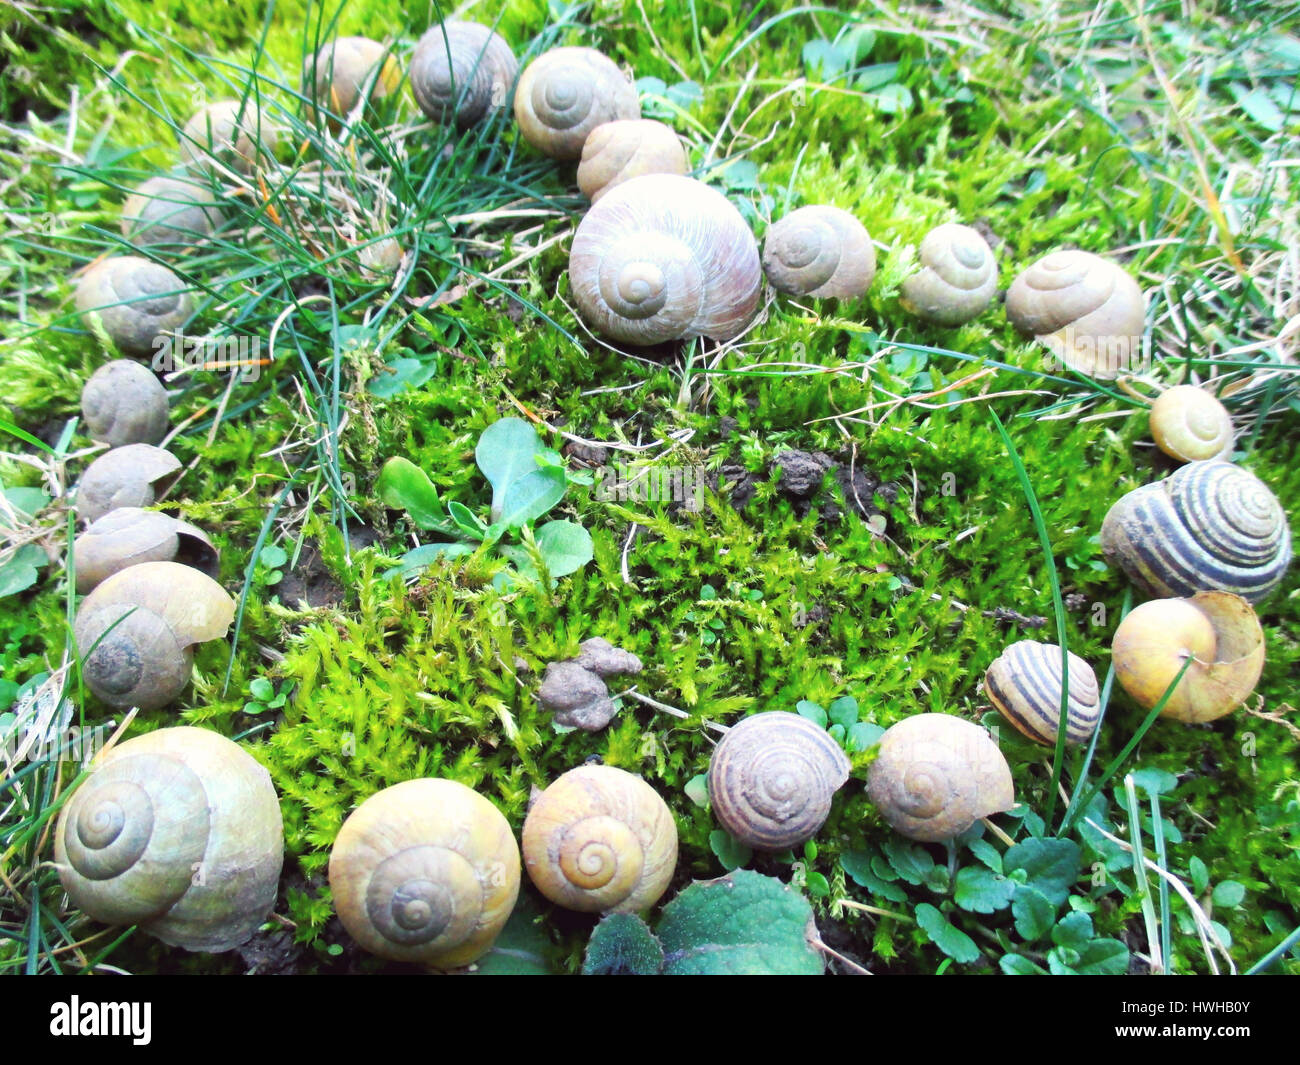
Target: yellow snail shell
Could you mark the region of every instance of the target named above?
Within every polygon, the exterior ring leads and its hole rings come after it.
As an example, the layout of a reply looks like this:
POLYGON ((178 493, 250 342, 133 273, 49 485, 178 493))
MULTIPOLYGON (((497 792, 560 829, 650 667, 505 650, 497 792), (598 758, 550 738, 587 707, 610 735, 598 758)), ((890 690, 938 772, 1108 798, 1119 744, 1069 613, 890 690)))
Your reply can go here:
POLYGON ((875 251, 865 227, 849 211, 826 205, 814 205, 796 209, 769 227, 763 248, 762 266, 773 286, 781 292, 797 296, 848 299, 865 294, 877 269, 875 251))
POLYGON ((634 177, 656 173, 686 175, 688 168, 686 153, 676 133, 662 122, 645 119, 630 119, 608 122, 596 127, 586 139, 577 173, 577 182, 583 194, 594 203, 608 190, 634 177))
POLYGON ((162 243, 181 245, 192 244, 207 237, 221 224, 222 216, 210 191, 201 184, 168 176, 155 176, 142 183, 126 200, 122 211, 121 226, 123 234, 138 246, 162 243))
MULTIPOLYGON (((985 689, 994 706, 1020 732, 1031 740, 1054 746, 1057 738, 1062 693, 1061 674, 1061 649, 1058 645, 1026 640, 1011 644, 990 666, 985 677, 985 689)), ((1068 657, 1068 694, 1066 742, 1076 744, 1086 741, 1096 729, 1100 715, 1099 689, 1094 671, 1082 658, 1070 653, 1068 657)))
POLYGON ((510 89, 518 73, 517 59, 506 41, 487 27, 473 22, 447 21, 432 28, 421 37, 412 56, 409 76, 413 95, 419 108, 437 123, 453 118, 460 128, 468 128, 486 119, 493 110, 506 105, 510 89))
POLYGON ((167 433, 169 410, 167 392, 150 370, 135 361, 121 359, 108 362, 93 373, 83 388, 81 396, 81 409, 87 433, 94 440, 106 443, 115 448, 134 443, 157 445, 167 433))
POLYGON ((998 272, 994 253, 983 237, 973 228, 955 223, 947 223, 930 230, 919 246, 920 271, 902 282, 899 300, 904 309, 925 320, 945 326, 957 326, 975 318, 987 308, 996 292, 998 272))
POLYGON ((304 64, 304 93, 314 105, 338 117, 347 116, 360 102, 363 90, 367 90, 367 100, 381 99, 394 92, 401 80, 401 72, 397 62, 382 43, 362 36, 341 37, 322 48, 304 64))
POLYGON ((192 116, 183 129, 180 140, 180 154, 184 164, 206 170, 214 169, 214 163, 228 166, 241 173, 250 173, 261 159, 273 155, 278 141, 278 131, 251 97, 247 99, 217 101, 203 107, 192 116))
POLYGON ((525 139, 537 149, 554 158, 563 160, 578 159, 587 137, 598 125, 615 120, 639 118, 640 108, 637 91, 614 62, 598 51, 584 47, 561 47, 546 51, 527 66, 519 79, 514 102, 515 118, 525 139))
POLYGON ((190 292, 177 275, 165 266, 137 256, 114 256, 95 263, 80 278, 74 297, 77 310, 84 315, 93 313, 98 317, 111 340, 123 353, 136 356, 150 355, 154 351, 156 338, 185 324, 195 311, 190 292))
POLYGON ((152 561, 174 561, 193 567, 214 580, 219 574, 218 552, 206 535, 198 528, 164 513, 131 507, 125 507, 111 511, 91 524, 74 542, 74 552, 77 592, 86 595, 111 575, 131 566, 152 561))
POLYGON ((180 462, 167 450, 139 442, 111 449, 94 460, 83 474, 77 487, 76 506, 78 517, 92 522, 113 510, 122 507, 149 507, 156 501, 156 497, 179 476, 182 468, 180 462))
POLYGON ((1234 429, 1231 417, 1221 402, 1202 388, 1190 385, 1180 385, 1167 390, 1156 399, 1149 414, 1149 426, 1152 437, 1161 451, 1182 462, 1188 462, 1230 457, 1234 444, 1234 429))

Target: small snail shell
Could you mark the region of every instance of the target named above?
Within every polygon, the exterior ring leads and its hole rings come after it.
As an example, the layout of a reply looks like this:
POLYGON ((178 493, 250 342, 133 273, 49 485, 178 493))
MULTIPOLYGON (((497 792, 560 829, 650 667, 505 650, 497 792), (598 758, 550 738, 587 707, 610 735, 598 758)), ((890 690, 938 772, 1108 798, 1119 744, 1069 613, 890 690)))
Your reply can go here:
MULTIPOLYGON (((985 689, 994 706, 1020 732, 1031 740, 1051 745, 1056 743, 1061 703, 1061 649, 1058 645, 1026 640, 1011 644, 990 666, 985 677, 985 689)), ((1095 674, 1086 661, 1071 653, 1068 657, 1068 697, 1066 739, 1068 743, 1080 743, 1088 739, 1096 729, 1100 714, 1099 692, 1095 674)))
POLYGON ((164 513, 125 506, 112 511, 95 521, 75 540, 74 547, 77 592, 85 595, 110 576, 133 565, 154 561, 172 561, 193 567, 214 580, 219 574, 218 553, 206 535, 198 528, 164 513))
POLYGON ((1013 326, 1023 333, 1032 334, 1066 366, 1099 379, 1115 378, 1120 372, 1137 368, 1140 362, 1145 319, 1144 297, 1136 281, 1118 265, 1091 253, 1069 250, 1054 252, 1037 261, 1014 279, 1006 297, 1006 313, 1013 326))
POLYGON ((222 217, 210 192, 199 184, 167 176, 155 176, 142 183, 127 199, 123 207, 121 222, 122 233, 138 246, 158 244, 191 244, 208 236, 221 224, 222 217))
POLYGON ((998 272, 994 253, 983 237, 973 228, 955 223, 945 223, 931 230, 922 241, 919 248, 920 271, 902 282, 899 301, 907 311, 927 321, 946 326, 958 326, 976 317, 988 307, 996 291, 998 272))
POLYGON ((364 89, 368 100, 380 99, 391 94, 402 80, 400 68, 383 44, 363 36, 341 37, 322 48, 304 64, 304 93, 315 106, 336 116, 347 116, 360 101, 364 89))
POLYGON ((1187 723, 1209 722, 1227 714, 1245 701, 1260 678, 1265 659, 1264 634, 1252 606, 1239 596, 1223 592, 1205 592, 1186 599, 1153 600, 1136 607, 1120 623, 1113 638, 1112 651, 1116 675, 1124 689, 1144 708, 1151 709, 1158 702, 1190 656, 1194 661, 1160 713, 1187 723))
POLYGON ((942 714, 920 714, 905 719, 887 729, 879 743, 879 755, 868 771, 868 795, 894 829, 912 839, 930 842, 947 840, 967 830, 979 819, 1010 809, 1015 800, 1011 771, 996 744, 983 729, 962 719, 942 714))
POLYGON ((518 63, 509 43, 486 26, 467 21, 448 21, 432 28, 421 37, 412 56, 409 77, 413 95, 419 108, 435 122, 444 122, 453 117, 460 128, 468 128, 486 119, 494 109, 505 106, 510 89, 518 75, 518 63))
POLYGON ((718 821, 732 836, 760 851, 779 851, 814 837, 828 817, 835 792, 847 781, 851 766, 843 751, 825 729, 794 713, 771 711, 752 715, 731 728, 712 752, 707 778, 711 806, 718 821))
POLYGON ((634 178, 608 191, 581 220, 573 240, 569 263, 570 281, 581 316, 599 333, 615 340, 642 346, 699 335, 726 341, 742 332, 756 314, 762 282, 757 247, 749 227, 725 196, 703 183, 675 175, 650 175, 634 178))
POLYGON ((594 49, 582 47, 559 47, 544 52, 525 68, 517 86, 514 103, 515 118, 525 139, 534 147, 553 158, 564 160, 577 159, 589 134, 599 125, 615 120, 639 118, 640 108, 637 91, 614 62, 594 49))
POLYGON ((1135 489, 1113 504, 1102 525, 1101 542, 1107 558, 1121 567, 1134 583, 1155 596, 1186 596, 1198 591, 1230 591, 1257 604, 1279 586, 1291 559, 1291 537, 1284 510, 1271 491, 1251 473, 1229 462, 1215 460, 1185 465, 1164 480, 1135 489))
POLYGON ((283 857, 282 821, 277 796, 267 771, 234 742, 206 729, 178 727, 163 729, 123 742, 100 756, 60 814, 55 836, 55 857, 61 881, 73 904, 95 919, 110 924, 136 924, 163 942, 193 951, 219 952, 232 949, 250 938, 274 907, 283 857))
POLYGON ((519 887, 520 869, 519 851, 508 822, 493 804, 462 784, 442 779, 416 779, 387 788, 366 799, 344 822, 329 857, 329 881, 335 908, 348 933, 366 950, 383 958, 449 968, 470 964, 489 950, 514 909, 519 887))
POLYGON ((533 801, 522 831, 523 861, 532 881, 548 899, 569 909, 585 912, 638 912, 654 904, 667 888, 675 870, 678 842, 676 825, 664 800, 641 778, 612 766, 594 765, 576 768, 562 775, 533 801))
POLYGON ((865 227, 850 212, 823 204, 798 208, 771 226, 764 241, 762 265, 775 289, 790 295, 846 299, 862 295, 869 287, 876 271, 875 251, 865 227))
POLYGON ((214 168, 214 163, 229 166, 240 173, 249 173, 262 157, 273 155, 278 141, 278 131, 251 98, 244 100, 225 100, 208 104, 193 115, 183 128, 180 141, 182 163, 206 170, 214 168))
POLYGON ((645 119, 628 119, 604 123, 593 130, 585 141, 577 174, 579 189, 594 203, 609 189, 634 177, 658 173, 685 175, 688 169, 687 155, 676 133, 662 122, 645 119))
POLYGON ((132 360, 114 360, 100 367, 88 380, 81 393, 81 410, 88 435, 115 448, 134 443, 157 445, 166 434, 168 423, 168 398, 165 388, 147 368, 132 360))
POLYGON ((1182 385, 1168 389, 1154 401, 1149 416, 1150 432, 1159 449, 1170 457, 1186 462, 1230 457, 1234 443, 1234 429, 1231 417, 1221 402, 1203 389, 1192 385, 1182 385))
POLYGON ((181 471, 181 464, 169 451, 147 444, 137 443, 109 450, 94 460, 82 475, 77 491, 76 507, 79 518, 92 522, 118 507, 149 507, 156 501, 157 495, 172 483, 181 471))
POLYGON ((89 689, 106 704, 122 708, 136 706, 143 710, 159 709, 177 698, 191 679, 194 645, 224 636, 234 616, 235 603, 214 580, 195 569, 172 561, 151 561, 128 567, 102 581, 83 601, 76 615, 74 635, 82 660, 82 675, 89 689))
POLYGON ((90 267, 79 280, 75 295, 75 305, 80 313, 97 315, 110 338, 123 353, 138 356, 151 355, 158 335, 176 329, 188 321, 194 310, 192 297, 179 277, 167 267, 136 256, 117 256, 102 260, 90 267))

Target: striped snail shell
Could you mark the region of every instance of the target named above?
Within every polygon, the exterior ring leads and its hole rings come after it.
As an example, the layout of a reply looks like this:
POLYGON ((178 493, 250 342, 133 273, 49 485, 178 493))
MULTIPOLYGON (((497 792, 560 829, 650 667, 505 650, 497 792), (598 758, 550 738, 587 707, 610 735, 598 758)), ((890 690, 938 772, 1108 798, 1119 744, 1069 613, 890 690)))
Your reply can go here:
POLYGON ((209 189, 194 182, 163 175, 147 179, 126 199, 122 212, 121 225, 123 234, 138 246, 163 243, 180 245, 191 244, 208 236, 221 224, 222 216, 209 189))
POLYGON ((866 292, 875 274, 876 256, 870 237, 862 223, 846 210, 826 205, 811 205, 795 210, 772 225, 764 241, 762 264, 768 278, 776 289, 789 295, 847 299, 854 298, 866 292))
POLYGON ((560 160, 578 159, 587 137, 598 125, 615 120, 639 118, 640 106, 637 91, 614 62, 598 51, 584 47, 559 47, 544 52, 527 66, 520 77, 514 100, 515 118, 525 139, 544 154, 560 160))
POLYGON ((135 443, 157 445, 167 433, 169 408, 167 392, 152 372, 138 362, 121 359, 108 362, 93 373, 83 388, 81 396, 81 409, 86 430, 92 439, 109 444, 113 448, 135 443))
POLYGON ((868 795, 891 826, 902 835, 919 841, 938 842, 960 835, 980 819, 1009 809, 1015 803, 1011 771, 996 744, 984 729, 962 719, 944 714, 921 714, 906 718, 887 729, 879 742, 879 755, 868 771, 868 795))
POLYGON ((814 837, 828 817, 835 792, 847 781, 851 766, 848 758, 825 729, 795 713, 772 711, 752 715, 731 728, 713 751, 707 776, 710 804, 719 823, 737 839, 760 851, 780 851, 814 837))
POLYGON ((1119 266, 1096 255, 1078 250, 1055 251, 1034 263, 1015 278, 1006 295, 1006 316, 1021 333, 1032 334, 1068 368, 1104 380, 1140 366, 1145 318, 1144 297, 1136 281, 1119 266))
POLYGON ((993 251, 983 237, 973 228, 955 223, 945 223, 931 230, 923 239, 919 248, 920 271, 905 280, 900 288, 900 302, 907 311, 927 321, 946 326, 958 326, 976 317, 988 307, 996 291, 998 271, 993 251))
POLYGON ((261 159, 273 155, 278 141, 278 130, 251 98, 241 100, 226 100, 214 102, 203 107, 193 115, 183 128, 180 140, 180 152, 183 164, 207 171, 226 165, 240 173, 249 174, 261 159))
POLYGON ((111 575, 131 566, 152 561, 172 561, 191 566, 214 580, 218 575, 218 552, 206 535, 198 528, 162 512, 126 507, 111 511, 91 524, 74 542, 74 551, 77 592, 87 594, 111 575))
POLYGON ((395 91, 401 80, 401 72, 397 62, 380 42, 361 36, 341 37, 324 46, 304 63, 304 92, 313 106, 337 116, 345 116, 355 108, 366 90, 368 100, 381 99, 395 91))
POLYGON ((1136 488, 1115 503, 1105 517, 1101 533, 1101 544, 1108 559, 1119 565, 1134 583, 1155 596, 1188 596, 1196 591, 1231 591, 1257 604, 1278 587, 1291 560, 1291 536, 1285 513, 1276 497, 1258 478, 1232 463, 1216 460, 1187 464, 1162 481, 1136 488))
MULTIPOLYGON (((1058 645, 1026 640, 1011 644, 990 666, 985 677, 985 689, 994 706, 1023 735, 1037 742, 1055 746, 1060 716, 1062 690, 1061 677, 1061 649, 1058 645)), ((1068 696, 1066 738, 1067 743, 1080 743, 1088 739, 1096 729, 1100 715, 1100 696, 1095 673, 1086 661, 1071 653, 1068 657, 1068 696)))
POLYGON ((75 305, 80 314, 96 314, 111 341, 126 355, 143 356, 152 354, 158 335, 177 329, 188 321, 194 310, 193 300, 188 289, 173 271, 150 260, 134 256, 114 256, 97 262, 82 275, 75 293, 75 305))
POLYGON ((86 521, 94 521, 118 507, 148 507, 180 475, 181 463, 168 451, 149 444, 137 443, 111 449, 95 459, 82 475, 77 488, 76 505, 78 516, 86 521))
POLYGON ((583 194, 594 203, 608 190, 634 177, 657 173, 685 175, 688 169, 686 153, 676 133, 664 123, 647 119, 627 119, 605 123, 595 128, 586 139, 577 173, 577 182, 583 194))
POLYGON ((648 345, 700 335, 727 341, 745 330, 757 311, 761 285, 761 271, 754 236, 735 207, 721 193, 696 180, 675 175, 657 174, 634 178, 608 191, 583 218, 572 241, 569 264, 570 281, 580 314, 600 335, 631 344, 648 345))
POLYGON ((612 766, 590 765, 567 771, 533 801, 522 831, 523 861, 532 881, 547 898, 569 909, 586 912, 639 912, 654 904, 667 888, 675 870, 678 840, 675 822, 664 800, 641 778, 612 766))
POLYGON ((436 123, 453 119, 460 128, 466 128, 485 120, 495 108, 506 106, 509 91, 518 74, 518 62, 508 42, 485 26, 467 21, 447 21, 433 27, 421 37, 412 56, 409 76, 413 95, 419 108, 436 123))
POLYGON ((348 933, 368 952, 391 960, 422 963, 437 968, 453 968, 470 964, 489 951, 513 910, 519 889, 520 867, 519 851, 508 821, 490 801, 456 781, 427 778, 407 781, 385 789, 366 799, 344 822, 331 851, 328 876, 335 908, 348 933))
POLYGON ((100 756, 60 814, 55 835, 55 859, 62 884, 74 905, 93 918, 109 924, 134 924, 166 943, 194 951, 218 952, 232 949, 250 938, 273 909, 283 858, 283 834, 279 802, 267 771, 237 744, 213 732, 197 727, 166 728, 123 742, 100 756))
POLYGON ((1171 457, 1183 462, 1199 461, 1219 458, 1226 459, 1231 455, 1234 444, 1234 429, 1231 417, 1221 402, 1202 388, 1190 385, 1180 385, 1163 392, 1153 403, 1149 416, 1150 433, 1160 450, 1171 457))

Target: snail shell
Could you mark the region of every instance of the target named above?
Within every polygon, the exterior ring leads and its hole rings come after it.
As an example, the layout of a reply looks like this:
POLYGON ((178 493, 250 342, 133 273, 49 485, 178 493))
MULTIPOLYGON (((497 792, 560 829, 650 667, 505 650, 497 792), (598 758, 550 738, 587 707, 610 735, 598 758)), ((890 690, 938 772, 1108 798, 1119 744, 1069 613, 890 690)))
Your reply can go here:
POLYGON ((208 104, 193 115, 183 128, 180 143, 181 162, 205 170, 214 169, 214 163, 228 166, 241 173, 250 173, 260 157, 273 155, 278 141, 278 130, 250 98, 245 100, 224 100, 208 104))
POLYGON ((172 561, 193 567, 214 580, 219 574, 218 552, 204 533, 196 527, 164 513, 125 506, 112 511, 92 523, 75 541, 74 548, 77 592, 85 595, 108 577, 131 566, 150 561, 172 561))
POLYGON ((735 838, 761 851, 779 851, 814 837, 829 814, 835 792, 847 781, 851 766, 848 758, 825 729, 798 715, 780 710, 752 715, 731 728, 715 748, 710 761, 707 778, 711 806, 719 823, 735 838))
POLYGON ((88 380, 81 393, 81 410, 88 435, 115 448, 134 443, 156 445, 164 438, 168 425, 168 398, 165 388, 147 368, 132 360, 114 360, 100 367, 88 380))
POLYGON ((138 443, 112 449, 97 457, 84 472, 78 485, 76 503, 78 517, 93 522, 112 510, 122 507, 149 507, 155 502, 158 494, 166 489, 180 475, 181 463, 168 451, 148 444, 138 443))
POLYGON ((996 744, 983 729, 960 718, 942 714, 920 714, 905 719, 887 729, 879 743, 879 755, 868 771, 868 795, 892 827, 906 837, 927 842, 944 841, 962 833, 980 819, 1009 809, 1015 801, 1011 771, 996 744))
POLYGON ((957 326, 975 318, 987 308, 996 292, 998 271, 994 253, 983 237, 974 228, 954 223, 945 223, 931 230, 922 241, 919 248, 920 271, 903 282, 900 291, 900 301, 905 310, 925 320, 945 326, 957 326))
POLYGON ((138 246, 158 244, 191 244, 208 236, 221 224, 222 217, 210 192, 204 187, 196 183, 167 176, 155 176, 142 183, 127 199, 123 207, 121 225, 123 234, 138 246))
POLYGON ((676 133, 664 123, 646 119, 629 119, 604 123, 593 130, 585 141, 577 174, 579 189, 594 203, 609 189, 634 177, 658 173, 685 175, 688 169, 686 153, 676 133))
POLYGON ((1144 708, 1151 709, 1160 700, 1189 657, 1194 660, 1160 714, 1189 723, 1207 722, 1228 714, 1247 699, 1260 678, 1265 658, 1264 634, 1252 606, 1239 596, 1224 592, 1204 592, 1187 599, 1152 600, 1133 609, 1120 623, 1113 638, 1112 651, 1116 675, 1124 689, 1144 708))
POLYGON ((120 708, 160 709, 177 698, 191 679, 194 645, 224 636, 234 616, 235 602, 215 581, 192 567, 169 561, 152 561, 131 566, 103 580, 83 601, 75 617, 74 635, 82 661, 82 678, 93 693, 105 703, 120 708))
POLYGON ((1014 279, 1006 297, 1006 313, 1013 326, 1023 333, 1032 334, 1066 366, 1099 379, 1111 379, 1124 371, 1137 369, 1141 360, 1145 318, 1144 297, 1136 281, 1118 265, 1085 251, 1056 251, 1037 261, 1014 279))
POLYGON ((764 242, 762 265, 773 286, 781 292, 797 296, 848 299, 862 295, 869 287, 876 271, 875 251, 865 227, 849 212, 832 206, 814 205, 797 209, 772 225, 764 242))
POLYGON ((1203 389, 1192 385, 1181 385, 1168 389, 1153 402, 1149 417, 1150 432, 1160 451, 1184 463, 1218 458, 1227 459, 1232 453, 1234 442, 1234 429, 1231 417, 1221 402, 1203 389))
POLYGON ((80 313, 97 315, 111 340, 123 353, 136 356, 150 355, 154 350, 156 338, 163 333, 175 330, 187 322, 194 312, 193 299, 181 279, 167 267, 137 256, 115 256, 97 262, 82 275, 75 292, 75 305, 80 313))
POLYGON ((509 918, 517 898, 520 874, 519 852, 508 822, 493 804, 462 784, 442 779, 416 779, 387 788, 366 799, 344 822, 329 857, 329 882, 336 910, 349 934, 368 952, 389 959, 449 968, 470 964, 488 951, 509 918))
POLYGON ((615 120, 639 118, 640 108, 637 91, 614 62, 594 49, 582 47, 559 47, 544 52, 525 68, 517 86, 514 103, 515 118, 525 139, 544 154, 560 160, 578 159, 589 134, 599 125, 615 120))
POLYGON ((364 89, 368 100, 381 99, 395 91, 401 80, 400 67, 382 43, 361 36, 341 37, 322 48, 305 62, 304 69, 304 93, 318 107, 340 117, 348 114, 359 104, 364 89))
POLYGON ((506 104, 509 91, 518 74, 518 62, 508 43, 487 27, 473 22, 449 21, 432 28, 421 37, 412 56, 409 76, 413 94, 420 109, 437 123, 453 118, 460 128, 466 128, 485 120, 493 110, 506 104))
MULTIPOLYGON (((1026 640, 1011 644, 989 668, 985 677, 985 689, 994 706, 1023 735, 1037 742, 1055 746, 1060 716, 1061 696, 1061 649, 1058 645, 1026 640)), ((1096 729, 1100 715, 1100 697, 1095 673, 1086 661, 1071 653, 1068 657, 1068 697, 1066 739, 1068 743, 1080 743, 1088 739, 1096 729)))
POLYGON ((581 221, 573 239, 569 263, 570 281, 581 316, 601 335, 630 344, 647 345, 702 335, 724 341, 741 333, 756 314, 762 282, 757 247, 749 227, 724 195, 698 181, 674 175, 650 175, 634 178, 609 190, 581 221))
POLYGON ((267 771, 234 742, 202 728, 165 728, 121 743, 100 756, 60 814, 55 836, 55 857, 61 882, 74 905, 95 919, 110 924, 136 924, 163 942, 193 951, 219 952, 234 948, 251 937, 273 909, 283 858, 282 820, 277 796, 267 771))
POLYGON ((1267 597, 1281 582, 1291 558, 1291 537, 1284 510, 1272 492, 1251 473, 1231 463, 1217 460, 1187 464, 1164 480, 1135 489, 1113 505, 1102 524, 1101 543, 1107 558, 1121 567, 1135 584, 1155 596, 1187 596, 1198 591, 1230 591, 1256 603, 1267 597))
POLYGON ((523 862, 533 882, 548 899, 569 909, 585 912, 638 912, 654 904, 666 889, 675 871, 678 843, 676 825, 666 803, 644 780, 621 769, 600 765, 578 767, 562 775, 533 801, 522 831, 523 862))

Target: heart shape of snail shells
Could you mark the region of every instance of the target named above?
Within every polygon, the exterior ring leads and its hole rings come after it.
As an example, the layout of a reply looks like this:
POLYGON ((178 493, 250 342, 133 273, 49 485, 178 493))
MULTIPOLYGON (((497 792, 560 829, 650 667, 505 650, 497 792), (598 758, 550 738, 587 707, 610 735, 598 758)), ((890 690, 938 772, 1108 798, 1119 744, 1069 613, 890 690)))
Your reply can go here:
POLYGON ((699 181, 676 175, 655 174, 634 178, 609 190, 582 220, 573 239, 569 263, 570 284, 581 315, 595 331, 608 338, 639 346, 698 336, 724 341, 735 337, 749 325, 757 310, 761 285, 761 272, 756 243, 746 222, 725 196, 699 181))
POLYGON ((773 224, 768 231, 763 247, 762 266, 773 286, 783 293, 816 298, 854 299, 866 292, 875 274, 876 256, 869 234, 860 221, 846 210, 826 205, 812 205, 797 209, 773 224))
POLYGON ((1198 591, 1228 591, 1258 604, 1281 583, 1291 558, 1291 536, 1285 513, 1276 497, 1256 476, 1231 463, 1216 460, 1187 464, 1165 479, 1133 490, 1114 504, 1104 519, 1100 541, 1107 558, 1119 565, 1135 584, 1157 597, 1188 596, 1198 591))
POLYGON ((412 56, 409 75, 413 95, 420 109, 437 123, 453 118, 460 128, 466 128, 484 120, 494 108, 505 106, 518 72, 518 62, 508 43, 489 28, 477 23, 452 20, 433 27, 421 37, 412 56))
POLYGON ((918 255, 922 270, 902 282, 899 300, 904 309, 925 320, 947 326, 960 325, 978 316, 991 303, 997 287, 997 264, 992 250, 981 234, 973 228, 955 223, 945 223, 931 230, 921 242, 918 255))
POLYGON ((589 134, 598 126, 609 121, 640 118, 640 104, 636 89, 613 61, 595 49, 583 47, 561 47, 548 50, 531 62, 519 78, 514 101, 515 117, 523 136, 534 147, 553 158, 564 160, 578 159, 589 134))
MULTIPOLYGON (((1054 746, 1057 738, 1062 696, 1062 657, 1059 645, 1027 640, 1011 644, 990 666, 985 677, 985 689, 994 706, 1020 732, 1031 740, 1054 746)), ((1095 673, 1088 663, 1072 653, 1068 653, 1068 694, 1066 742, 1076 744, 1087 740, 1096 729, 1100 715, 1100 697, 1095 673)))
POLYGON ((117 348, 127 355, 139 356, 152 355, 158 335, 177 329, 188 321, 194 310, 192 297, 179 277, 167 267, 137 256, 115 256, 100 261, 89 268, 78 283, 74 299, 77 310, 84 315, 94 313, 117 348))

